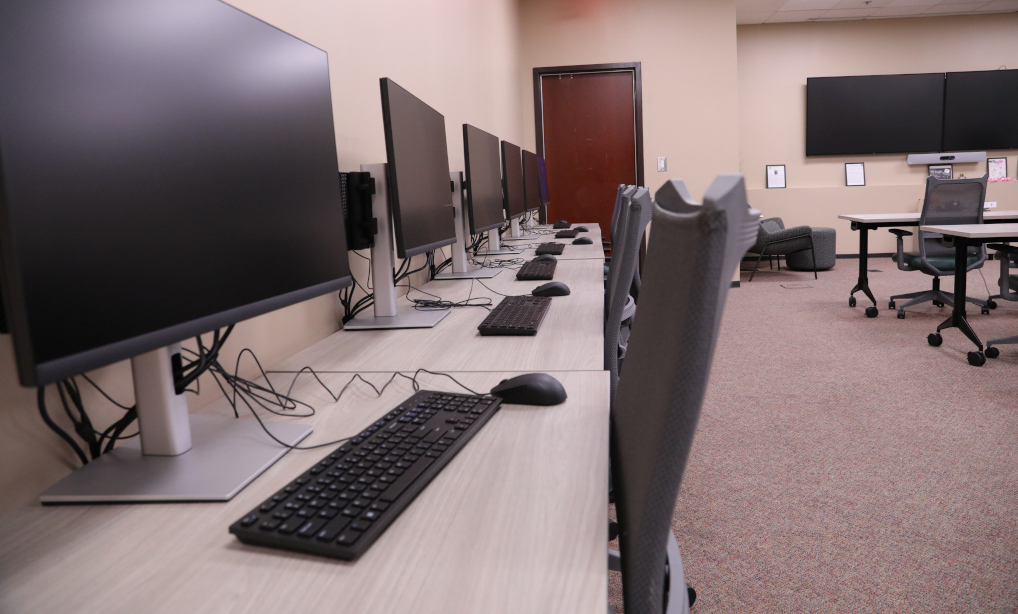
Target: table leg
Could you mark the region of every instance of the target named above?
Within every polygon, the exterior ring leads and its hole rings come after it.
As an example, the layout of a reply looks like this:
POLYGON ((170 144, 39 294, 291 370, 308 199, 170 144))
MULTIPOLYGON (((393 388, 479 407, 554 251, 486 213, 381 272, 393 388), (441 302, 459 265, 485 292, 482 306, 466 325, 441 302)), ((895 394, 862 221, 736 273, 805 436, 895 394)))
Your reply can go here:
POLYGON ((929 340, 932 345, 940 345, 940 332, 946 328, 957 327, 971 341, 977 346, 978 351, 968 353, 968 362, 975 366, 980 366, 985 363, 985 357, 983 353, 984 346, 968 322, 966 313, 967 265, 968 244, 962 237, 955 237, 955 266, 954 303, 951 315, 937 327, 936 344, 931 334, 929 340))
POLYGON ((854 295, 856 292, 861 291, 872 301, 874 306, 866 309, 868 317, 875 317, 877 314, 876 302, 868 284, 868 234, 869 226, 853 222, 852 228, 860 233, 859 258, 859 274, 858 281, 851 291, 849 302, 850 306, 854 307, 856 303, 854 295))

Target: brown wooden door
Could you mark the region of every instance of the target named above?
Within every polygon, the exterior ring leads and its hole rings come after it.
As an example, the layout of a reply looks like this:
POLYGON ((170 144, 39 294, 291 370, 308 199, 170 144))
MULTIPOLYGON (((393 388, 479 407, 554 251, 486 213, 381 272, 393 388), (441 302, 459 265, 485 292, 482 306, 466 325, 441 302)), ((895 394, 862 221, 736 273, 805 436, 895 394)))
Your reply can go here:
POLYGON ((538 121, 538 147, 546 161, 550 196, 549 217, 552 221, 564 219, 574 222, 598 222, 607 239, 618 184, 642 184, 642 154, 639 105, 639 64, 635 69, 598 70, 594 67, 570 67, 579 70, 534 69, 541 92, 536 97, 538 121))

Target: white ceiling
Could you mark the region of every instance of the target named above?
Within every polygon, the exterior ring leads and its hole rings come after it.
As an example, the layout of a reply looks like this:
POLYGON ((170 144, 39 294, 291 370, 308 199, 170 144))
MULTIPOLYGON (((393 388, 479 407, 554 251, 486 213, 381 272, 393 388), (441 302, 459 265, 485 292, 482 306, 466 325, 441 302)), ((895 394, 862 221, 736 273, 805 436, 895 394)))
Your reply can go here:
POLYGON ((873 19, 971 14, 1018 12, 1018 0, 736 0, 737 20, 738 25, 750 24, 873 19))

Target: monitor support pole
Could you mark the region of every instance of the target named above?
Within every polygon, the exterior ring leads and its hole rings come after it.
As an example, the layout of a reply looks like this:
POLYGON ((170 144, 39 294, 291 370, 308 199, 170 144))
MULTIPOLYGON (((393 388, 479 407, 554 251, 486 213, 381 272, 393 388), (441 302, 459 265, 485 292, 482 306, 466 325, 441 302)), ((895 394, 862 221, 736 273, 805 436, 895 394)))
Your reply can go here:
POLYGON ((434 280, 471 279, 485 279, 493 277, 501 272, 501 270, 482 267, 474 270, 469 269, 465 247, 469 241, 470 234, 468 221, 463 209, 463 183, 462 174, 458 172, 450 172, 450 178, 453 184, 453 208, 456 221, 456 241, 451 247, 452 270, 439 273, 435 276, 434 280))
POLYGON ((505 239, 508 240, 534 240, 540 237, 537 235, 525 235, 521 234, 519 221, 519 217, 511 219, 511 235, 505 239))
POLYGON ((374 285, 373 315, 360 315, 344 324, 344 330, 398 329, 411 328, 432 328, 449 313, 449 309, 420 311, 416 310, 412 304, 399 304, 393 273, 393 229, 387 192, 387 176, 386 163, 360 165, 361 171, 370 173, 375 183, 375 193, 372 197, 372 215, 378 222, 378 231, 371 249, 371 266, 374 285))

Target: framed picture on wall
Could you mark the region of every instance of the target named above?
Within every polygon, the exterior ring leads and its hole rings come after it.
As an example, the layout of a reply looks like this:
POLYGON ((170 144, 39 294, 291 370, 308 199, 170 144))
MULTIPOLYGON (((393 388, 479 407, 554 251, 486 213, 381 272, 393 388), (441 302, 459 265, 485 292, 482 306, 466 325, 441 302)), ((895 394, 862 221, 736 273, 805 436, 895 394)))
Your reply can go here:
POLYGON ((933 176, 938 179, 953 179, 953 165, 949 164, 940 164, 936 165, 929 165, 929 175, 933 176))
POLYGON ((1007 159, 1003 157, 1001 158, 987 158, 987 165, 988 179, 993 180, 1002 179, 1007 177, 1007 159))
POLYGON ((865 186, 864 163, 845 163, 846 182, 846 186, 865 186))
POLYGON ((767 184, 767 188, 786 188, 785 169, 785 165, 766 165, 767 184))

